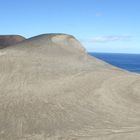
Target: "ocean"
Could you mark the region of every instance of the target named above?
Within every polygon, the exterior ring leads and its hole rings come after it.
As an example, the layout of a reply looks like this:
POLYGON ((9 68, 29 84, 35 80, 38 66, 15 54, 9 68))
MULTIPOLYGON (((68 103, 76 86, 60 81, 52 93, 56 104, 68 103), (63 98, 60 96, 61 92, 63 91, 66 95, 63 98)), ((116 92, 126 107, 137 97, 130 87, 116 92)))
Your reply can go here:
POLYGON ((140 73, 140 54, 128 54, 112 53, 95 53, 91 52, 93 53, 90 52, 89 54, 106 62, 120 68, 133 72, 140 73))

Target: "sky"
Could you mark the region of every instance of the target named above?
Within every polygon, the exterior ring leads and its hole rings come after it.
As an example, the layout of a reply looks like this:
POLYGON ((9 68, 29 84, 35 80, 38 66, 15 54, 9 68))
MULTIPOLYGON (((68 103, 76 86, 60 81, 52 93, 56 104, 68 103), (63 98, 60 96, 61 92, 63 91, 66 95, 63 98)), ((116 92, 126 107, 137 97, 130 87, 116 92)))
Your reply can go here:
POLYGON ((123 53, 140 53, 140 0, 0 0, 0 34, 18 34, 27 37, 27 38, 41 34, 48 33, 63 33, 70 34, 74 36, 81 42, 88 52, 100 52, 123 53))

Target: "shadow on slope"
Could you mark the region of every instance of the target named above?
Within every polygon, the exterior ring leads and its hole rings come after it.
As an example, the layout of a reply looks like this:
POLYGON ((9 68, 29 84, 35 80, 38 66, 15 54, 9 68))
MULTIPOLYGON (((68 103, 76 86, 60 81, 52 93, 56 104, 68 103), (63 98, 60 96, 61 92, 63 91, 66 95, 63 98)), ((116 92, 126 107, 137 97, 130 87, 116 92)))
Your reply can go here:
POLYGON ((0 49, 13 45, 15 45, 15 44, 23 41, 24 39, 25 41, 25 38, 19 35, 0 35, 0 49))

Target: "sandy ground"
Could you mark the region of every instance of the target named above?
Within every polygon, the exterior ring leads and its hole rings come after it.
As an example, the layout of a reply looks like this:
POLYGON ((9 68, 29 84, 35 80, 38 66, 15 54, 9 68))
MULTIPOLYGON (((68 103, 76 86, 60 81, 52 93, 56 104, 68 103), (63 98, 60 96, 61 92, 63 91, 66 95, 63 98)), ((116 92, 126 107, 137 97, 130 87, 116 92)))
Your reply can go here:
POLYGON ((87 54, 81 44, 72 36, 61 34, 48 34, 44 35, 41 35, 24 41, 19 44, 0 50, 0 140, 140 140, 140 78, 139 74, 136 74, 125 71, 112 66, 102 61, 92 57, 87 54))

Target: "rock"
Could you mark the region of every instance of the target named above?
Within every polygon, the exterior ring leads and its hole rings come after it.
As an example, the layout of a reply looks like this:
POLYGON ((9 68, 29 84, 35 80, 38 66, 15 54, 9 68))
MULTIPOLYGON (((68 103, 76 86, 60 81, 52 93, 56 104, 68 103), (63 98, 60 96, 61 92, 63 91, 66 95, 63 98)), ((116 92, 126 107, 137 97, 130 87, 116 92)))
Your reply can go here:
POLYGON ((0 35, 0 48, 5 48, 5 47, 13 45, 22 41, 26 39, 25 38, 21 36, 17 35, 0 35))

